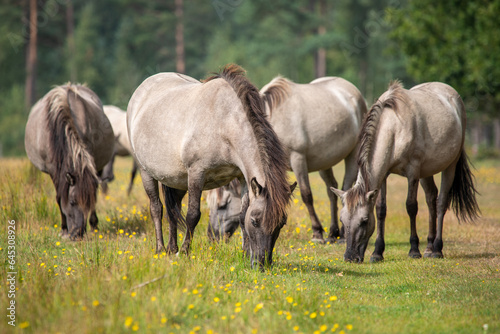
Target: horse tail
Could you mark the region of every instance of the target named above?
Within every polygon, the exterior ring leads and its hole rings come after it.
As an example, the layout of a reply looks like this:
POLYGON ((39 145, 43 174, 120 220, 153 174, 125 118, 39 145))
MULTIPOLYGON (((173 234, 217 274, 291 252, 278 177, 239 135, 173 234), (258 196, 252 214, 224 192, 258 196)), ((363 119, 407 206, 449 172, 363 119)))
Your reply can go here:
POLYGON ((176 194, 175 189, 162 184, 162 189, 164 196, 165 203, 166 209, 166 215, 169 221, 177 226, 179 226, 184 229, 186 226, 185 218, 182 213, 182 209, 181 200, 176 194))
POLYGON ((449 201, 450 201, 455 214, 460 221, 471 222, 479 218, 480 210, 476 199, 476 195, 478 192, 474 184, 474 177, 469 167, 469 160, 465 151, 466 150, 462 150, 460 157, 456 165, 455 175, 452 186, 449 192, 449 201))

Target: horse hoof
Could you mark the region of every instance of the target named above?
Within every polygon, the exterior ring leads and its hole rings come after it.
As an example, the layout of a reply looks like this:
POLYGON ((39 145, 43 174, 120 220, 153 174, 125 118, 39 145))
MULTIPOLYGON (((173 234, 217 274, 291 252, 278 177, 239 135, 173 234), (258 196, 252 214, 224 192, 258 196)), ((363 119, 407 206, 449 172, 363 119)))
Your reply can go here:
POLYGON ((433 252, 431 255, 432 258, 442 258, 444 257, 442 253, 443 252, 433 252))
POLYGON ((382 255, 372 255, 370 259, 370 263, 373 263, 382 262, 384 259, 382 255))
POLYGON ((335 238, 329 237, 324 241, 327 243, 333 244, 337 242, 337 239, 335 238))
POLYGON ((432 256, 432 251, 427 251, 427 249, 424 253, 424 258, 431 258, 432 256))
POLYGON ((409 255, 410 258, 419 259, 423 256, 419 253, 421 252, 410 252, 409 255))
POLYGON ((313 238, 311 241, 314 243, 323 244, 327 243, 326 242, 325 240, 321 238, 322 239, 318 238, 313 238))

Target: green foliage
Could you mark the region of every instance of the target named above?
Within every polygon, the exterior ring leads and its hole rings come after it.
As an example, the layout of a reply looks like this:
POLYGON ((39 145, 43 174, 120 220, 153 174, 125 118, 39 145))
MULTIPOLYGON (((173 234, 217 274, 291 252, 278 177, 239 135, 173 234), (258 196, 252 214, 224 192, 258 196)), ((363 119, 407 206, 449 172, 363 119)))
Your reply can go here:
POLYGON ((28 117, 24 111, 24 88, 22 85, 16 84, 5 90, 0 92, 0 156, 7 155, 7 156, 20 155, 24 153, 24 141, 25 125, 28 117))
POLYGON ((448 83, 458 90, 463 97, 476 109, 497 114, 500 106, 500 57, 500 36, 497 32, 500 28, 500 21, 498 17, 500 10, 500 0, 490 1, 477 0, 471 1, 447 1, 435 2, 428 0, 410 1, 407 7, 388 11, 388 19, 393 26, 392 37, 397 43, 399 48, 407 55, 407 71, 419 81, 440 81, 448 83))

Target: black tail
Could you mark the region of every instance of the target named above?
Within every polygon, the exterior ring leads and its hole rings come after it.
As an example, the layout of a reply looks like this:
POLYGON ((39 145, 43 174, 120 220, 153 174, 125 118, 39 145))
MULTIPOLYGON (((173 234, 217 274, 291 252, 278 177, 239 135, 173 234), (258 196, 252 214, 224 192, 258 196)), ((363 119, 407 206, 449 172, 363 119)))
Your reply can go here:
POLYGON ((185 230, 186 225, 185 218, 182 213, 182 203, 181 205, 182 198, 179 198, 174 188, 171 188, 162 184, 162 188, 164 196, 166 209, 166 215, 169 221, 180 227, 185 230))
POLYGON ((463 149, 456 166, 454 181, 449 193, 449 198, 455 214, 460 221, 471 222, 479 218, 480 210, 476 198, 477 191, 474 184, 474 178, 469 167, 468 157, 463 149))

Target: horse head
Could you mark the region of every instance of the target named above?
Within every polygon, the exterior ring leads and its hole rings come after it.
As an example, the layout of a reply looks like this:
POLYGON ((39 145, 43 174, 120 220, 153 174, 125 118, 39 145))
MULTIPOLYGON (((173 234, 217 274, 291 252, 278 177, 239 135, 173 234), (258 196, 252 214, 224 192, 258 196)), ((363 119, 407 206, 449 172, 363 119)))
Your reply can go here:
MULTIPOLYGON (((279 211, 274 210, 276 205, 271 199, 268 189, 260 185, 254 177, 251 181, 251 188, 254 198, 250 203, 246 212, 244 222, 245 231, 248 236, 250 256, 252 267, 255 268, 258 264, 261 270, 266 265, 272 265, 272 253, 277 239, 283 226, 286 224, 287 218, 286 210, 279 211)), ((289 187, 288 197, 290 197, 297 184, 296 182, 289 187)))
POLYGON ((378 192, 378 190, 369 191, 365 193, 359 192, 357 186, 345 192, 331 187, 330 189, 341 199, 343 206, 340 212, 340 220, 345 228, 346 250, 344 256, 344 261, 362 263, 364 259, 364 255, 370 238, 375 230, 375 225, 374 208, 378 192))

